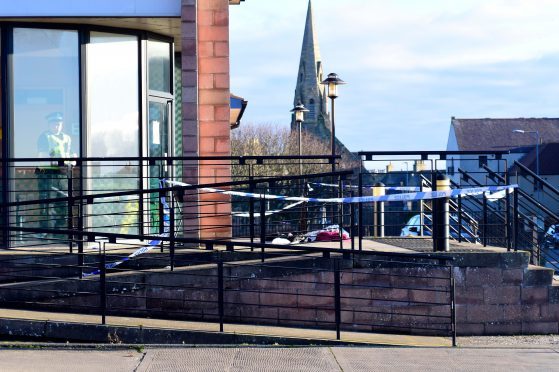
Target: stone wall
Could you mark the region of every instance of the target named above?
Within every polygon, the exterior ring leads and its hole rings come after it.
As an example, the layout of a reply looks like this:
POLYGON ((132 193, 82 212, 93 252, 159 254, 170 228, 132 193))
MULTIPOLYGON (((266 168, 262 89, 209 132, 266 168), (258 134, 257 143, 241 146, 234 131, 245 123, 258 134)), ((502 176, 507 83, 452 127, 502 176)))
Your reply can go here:
POLYGON ((557 334, 559 330, 559 283, 553 283, 553 270, 535 266, 528 265, 529 254, 525 252, 518 253, 486 254, 466 254, 458 255, 455 270, 458 334, 465 335, 553 334, 557 334))
MULTIPOLYGON (((552 283, 552 270, 528 265, 528 254, 523 252, 512 253, 472 253, 452 254, 455 258, 456 310, 458 335, 550 334, 559 332, 559 286, 552 283)), ((342 330, 399 332, 417 334, 448 334, 450 315, 449 268, 417 266, 390 262, 342 260, 341 265, 341 312, 342 330)), ((334 283, 331 259, 318 260, 287 258, 280 260, 267 260, 264 266, 255 261, 241 265, 225 265, 224 272, 225 321, 258 324, 333 329, 335 320, 334 283)), ((109 313, 117 315, 144 316, 209 321, 218 321, 218 288, 216 263, 177 269, 173 272, 162 270, 111 274, 107 277, 109 313)), ((99 306, 99 278, 93 277, 82 281, 74 279, 7 285, 0 286, 0 301, 14 305, 29 306, 30 302, 41 303, 43 307, 70 311, 74 307, 81 311, 99 306)))

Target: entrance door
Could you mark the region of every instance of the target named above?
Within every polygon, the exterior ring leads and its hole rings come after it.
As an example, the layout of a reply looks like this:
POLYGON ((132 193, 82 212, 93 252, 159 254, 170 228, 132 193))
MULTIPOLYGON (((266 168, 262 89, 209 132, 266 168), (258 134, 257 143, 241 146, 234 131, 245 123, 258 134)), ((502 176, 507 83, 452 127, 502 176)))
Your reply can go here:
MULTIPOLYGON (((172 156, 172 144, 171 140, 172 126, 172 100, 161 98, 150 97, 148 109, 147 138, 147 157, 164 158, 172 156)), ((148 173, 148 188, 154 190, 168 185, 163 184, 163 180, 172 177, 172 169, 165 160, 157 159, 153 161, 150 161, 148 173)), ((162 233, 162 227, 159 221, 160 209, 159 194, 151 193, 149 200, 149 232, 153 234, 162 233)))

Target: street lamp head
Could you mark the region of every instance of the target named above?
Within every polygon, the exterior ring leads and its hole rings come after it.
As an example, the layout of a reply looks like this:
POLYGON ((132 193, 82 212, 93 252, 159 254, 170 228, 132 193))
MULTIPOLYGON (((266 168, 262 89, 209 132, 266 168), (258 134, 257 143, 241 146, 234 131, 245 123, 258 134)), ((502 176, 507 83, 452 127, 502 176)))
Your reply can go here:
POLYGON ((516 133, 526 133, 526 131, 519 129, 515 129, 511 132, 516 133))
POLYGON ((304 114, 305 112, 309 112, 309 110, 305 108, 303 104, 302 104, 300 100, 295 107, 289 112, 291 112, 295 113, 295 121, 301 123, 304 121, 304 114))
POLYGON ((328 91, 328 97, 333 99, 338 97, 337 90, 337 86, 346 84, 346 82, 340 79, 336 73, 330 73, 327 78, 323 81, 320 84, 327 85, 328 91))

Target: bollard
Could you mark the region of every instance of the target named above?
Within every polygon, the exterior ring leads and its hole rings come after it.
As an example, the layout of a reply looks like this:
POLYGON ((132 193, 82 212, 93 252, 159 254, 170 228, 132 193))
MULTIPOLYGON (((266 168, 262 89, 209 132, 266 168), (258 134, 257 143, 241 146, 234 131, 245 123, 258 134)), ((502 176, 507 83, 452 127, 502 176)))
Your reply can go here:
MULTIPOLYGON (((384 202, 374 202, 374 210, 373 223, 374 237, 384 237, 384 202)), ((373 187, 373 196, 385 196, 385 186, 382 182, 377 182, 373 187)))
MULTIPOLYGON (((449 198, 438 198, 434 200, 433 207, 433 215, 437 215, 434 220, 438 225, 433 234, 435 251, 449 251, 449 232, 450 226, 449 203, 449 198)), ((436 191, 446 191, 450 190, 450 179, 443 174, 439 174, 436 178, 436 191)))

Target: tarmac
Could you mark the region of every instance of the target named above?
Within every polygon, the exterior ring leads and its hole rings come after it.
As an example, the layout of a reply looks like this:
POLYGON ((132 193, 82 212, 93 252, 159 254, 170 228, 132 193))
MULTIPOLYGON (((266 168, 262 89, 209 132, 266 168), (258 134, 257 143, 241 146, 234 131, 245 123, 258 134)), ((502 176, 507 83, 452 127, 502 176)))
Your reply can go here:
POLYGON ((395 348, 349 347, 188 347, 144 348, 140 346, 111 348, 104 350, 89 349, 53 348, 30 344, 10 345, 19 349, 0 349, 0 371, 70 371, 77 370, 81 372, 94 371, 136 371, 140 372, 191 371, 195 372, 226 371, 232 372, 271 371, 285 372, 294 371, 316 372, 385 371, 549 371, 559 370, 559 347, 514 348, 395 348))

